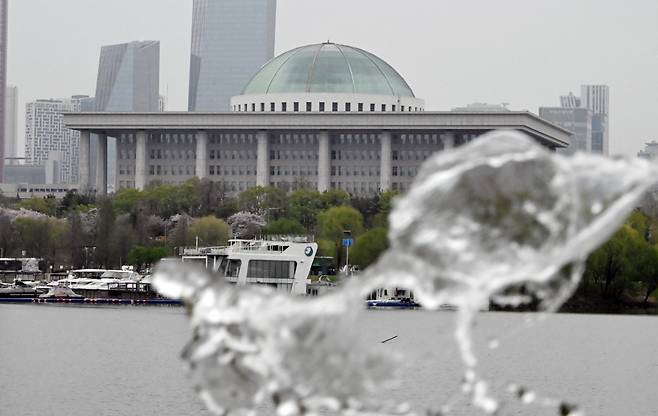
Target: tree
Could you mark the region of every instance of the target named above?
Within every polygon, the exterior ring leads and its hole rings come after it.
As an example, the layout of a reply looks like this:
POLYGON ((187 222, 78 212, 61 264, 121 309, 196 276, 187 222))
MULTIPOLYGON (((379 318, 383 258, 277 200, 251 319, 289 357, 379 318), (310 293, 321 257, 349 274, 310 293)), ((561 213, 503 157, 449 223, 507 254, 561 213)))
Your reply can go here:
POLYGON ((68 220, 69 225, 68 234, 68 247, 70 251, 70 263, 73 267, 78 269, 84 267, 85 259, 83 249, 85 242, 85 237, 79 212, 73 211, 69 213, 68 220))
POLYGON ((339 206, 348 205, 350 201, 350 195, 345 191, 337 188, 333 188, 329 190, 322 193, 321 196, 322 205, 324 209, 335 207, 339 206))
POLYGON ((230 228, 232 236, 237 239, 252 239, 260 235, 266 224, 262 216, 252 213, 242 211, 244 212, 239 212, 231 216, 228 220, 228 224, 230 228))
POLYGON ((66 237, 69 231, 69 225, 67 221, 62 219, 49 218, 47 221, 47 230, 46 234, 48 238, 47 251, 45 258, 47 264, 51 265, 60 264, 60 265, 67 264, 70 257, 67 251, 67 241, 66 237))
POLYGON ((12 249, 16 247, 16 243, 14 239, 14 228, 9 217, 0 212, 0 252, 4 255, 8 255, 11 253, 12 249))
POLYGON ((277 219, 284 216, 287 208, 287 200, 285 192, 279 189, 270 186, 266 187, 259 186, 247 190, 241 193, 238 197, 238 205, 240 210, 266 217, 268 220, 277 219))
POLYGON ((322 194, 318 191, 306 189, 298 189, 288 196, 289 205, 288 216, 295 219, 305 227, 309 231, 313 230, 316 225, 317 215, 325 208, 322 194))
POLYGON ((56 199, 52 198, 43 198, 34 197, 20 202, 19 207, 30 210, 42 213, 48 216, 56 216, 57 212, 57 203, 56 199))
POLYGON ((74 190, 72 190, 67 192, 65 196, 58 205, 57 210, 57 214, 59 217, 66 216, 70 211, 78 210, 80 206, 86 206, 94 203, 96 201, 92 196, 88 195, 81 194, 74 190))
POLYGON ((139 270, 148 269, 154 264, 167 256, 167 250, 163 247, 152 247, 136 246, 131 249, 128 255, 128 262, 139 270))
POLYGON ((267 224, 263 230, 263 234, 268 235, 303 235, 306 233, 306 229, 297 221, 290 219, 280 219, 271 222, 267 224))
POLYGON ((334 265, 337 265, 337 253, 338 255, 337 247, 334 241, 322 239, 317 240, 318 248, 318 255, 321 256, 334 258, 335 262, 336 261, 334 265))
POLYGON ((349 231, 352 237, 358 237, 363 231, 363 219, 361 213, 352 207, 346 206, 340 206, 327 209, 318 215, 318 227, 321 239, 333 241, 336 248, 337 258, 337 264, 343 264, 342 260, 343 256, 341 248, 341 241, 345 235, 345 231, 349 231))
POLYGON ((385 191, 379 194, 378 199, 378 203, 379 213, 375 217, 373 221, 373 225, 380 227, 388 228, 388 218, 393 208, 394 199, 399 195, 399 191, 389 190, 391 191, 385 191))
POLYGON ((140 190, 129 188, 125 188, 127 189, 122 189, 114 195, 112 202, 117 213, 135 213, 139 204, 143 201, 144 195, 140 190))
POLYGON ((388 247, 387 229, 379 227, 369 230, 356 239, 353 249, 351 249, 351 263, 361 266, 361 268, 365 268, 374 263, 379 257, 388 247))
POLYGON ((199 237, 200 243, 208 246, 227 245, 230 233, 228 225, 224 221, 213 216, 207 216, 200 218, 194 220, 190 228, 190 233, 193 238, 199 237))
POLYGON ((619 299, 627 285, 629 278, 629 270, 631 267, 629 260, 629 249, 637 244, 641 238, 635 230, 625 224, 613 237, 590 255, 587 261, 585 279, 592 280, 604 297, 619 299))
POLYGON ((191 245, 194 243, 194 236, 192 236, 190 231, 190 227, 192 220, 189 216, 185 215, 174 216, 176 222, 172 230, 169 235, 168 241, 171 247, 183 247, 191 245))
POLYGON ((111 262, 114 258, 114 240, 113 236, 115 223, 115 215, 114 208, 110 199, 106 198, 100 202, 98 218, 96 222, 95 239, 96 246, 95 255, 96 262, 102 267, 111 267, 111 262))
POLYGON ((354 238, 363 232, 363 218, 360 212, 353 208, 348 206, 341 206, 327 209, 318 215, 318 225, 321 238, 334 241, 338 241, 342 239, 344 235, 344 231, 349 230, 354 238))
POLYGON ((374 196, 372 197, 364 197, 352 198, 350 205, 359 211, 362 215, 364 219, 365 226, 369 228, 375 225, 380 225, 376 224, 380 210, 379 207, 379 196, 374 196))
POLYGON ((16 238, 16 247, 15 254, 22 257, 22 251, 25 251, 25 255, 31 257, 47 257, 48 253, 48 246, 50 242, 48 220, 47 218, 36 219, 23 217, 13 221, 13 226, 16 238))
POLYGON ((636 281, 640 282, 644 284, 644 293, 643 304, 646 305, 652 293, 658 289, 658 248, 655 247, 646 242, 642 242, 641 246, 637 248, 635 268, 636 281))

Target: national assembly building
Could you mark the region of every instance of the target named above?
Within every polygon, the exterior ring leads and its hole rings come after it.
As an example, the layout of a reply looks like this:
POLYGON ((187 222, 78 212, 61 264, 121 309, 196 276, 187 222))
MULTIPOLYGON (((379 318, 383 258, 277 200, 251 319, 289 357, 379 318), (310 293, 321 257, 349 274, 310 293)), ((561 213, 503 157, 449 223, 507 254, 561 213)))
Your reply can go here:
POLYGON ((141 189, 155 183, 177 184, 196 176, 223 183, 229 191, 240 192, 256 186, 273 186, 288 190, 304 187, 322 191, 337 187, 355 196, 372 195, 385 190, 407 190, 425 160, 434 153, 464 144, 491 130, 510 129, 524 132, 551 150, 569 146, 571 133, 528 112, 500 111, 425 111, 425 102, 416 96, 404 78, 391 66, 373 54, 358 48, 328 42, 299 47, 276 57, 263 66, 244 87, 241 94, 230 99, 230 112, 95 113, 70 113, 64 115, 66 127, 80 131, 80 191, 107 193, 107 169, 99 169, 95 178, 90 177, 90 160, 98 156, 90 154, 90 135, 98 134, 101 155, 109 137, 117 138, 116 189, 129 188, 141 189))

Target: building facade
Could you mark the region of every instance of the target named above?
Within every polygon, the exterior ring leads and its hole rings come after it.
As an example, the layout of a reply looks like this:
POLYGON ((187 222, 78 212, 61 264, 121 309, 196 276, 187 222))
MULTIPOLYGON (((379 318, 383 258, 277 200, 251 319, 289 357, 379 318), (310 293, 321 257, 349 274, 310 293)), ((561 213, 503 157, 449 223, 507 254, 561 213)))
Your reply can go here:
POLYGON ((574 142, 564 152, 571 153, 578 151, 585 151, 605 155, 609 155, 609 87, 604 85, 581 85, 581 97, 576 96, 572 93, 560 97, 560 107, 543 107, 539 109, 540 116, 569 130, 574 133, 574 142), (583 120, 589 120, 589 126, 585 128, 583 120))
POLYGON ((588 109, 592 112, 592 152, 607 155, 609 154, 609 87, 604 85, 583 85, 581 88, 581 106, 588 109))
MULTIPOLYGON (((177 184, 196 177, 222 183, 227 191, 240 192, 256 186, 272 186, 287 190, 305 187, 323 192, 333 188, 345 190, 353 195, 364 196, 391 189, 404 191, 409 188, 424 161, 434 153, 468 143, 484 133, 498 129, 512 129, 525 132, 550 149, 566 147, 570 133, 527 112, 497 111, 474 111, 424 112, 424 101, 416 96, 401 75, 377 56, 354 47, 325 43, 293 49, 270 61, 253 76, 240 95, 231 98, 233 112, 209 113, 194 112, 66 114, 66 124, 81 133, 81 189, 86 192, 94 187, 89 174, 90 136, 99 133, 102 142, 109 136, 118 137, 118 187, 142 189, 149 184, 162 183, 177 184)), ((95 188, 102 193, 106 191, 107 171, 99 166, 100 181, 95 188)))
POLYGON ((0 183, 4 183, 5 149, 6 111, 5 107, 6 103, 6 97, 5 99, 7 80, 7 49, 8 45, 7 41, 8 35, 8 0, 0 0, 0 121, 3 125, 0 125, 0 183))
MULTIPOLYGON (((159 84, 160 44, 156 41, 136 41, 134 42, 104 46, 101 50, 96 88, 96 94, 94 98, 95 110, 103 112, 154 112, 159 110, 160 97, 159 84)), ((116 138, 112 137, 101 139, 108 142, 99 143, 100 137, 95 137, 90 147, 102 148, 105 153, 96 153, 101 157, 105 157, 104 161, 96 160, 95 165, 103 164, 107 166, 110 180, 108 184, 112 193, 116 182, 116 138)))
MULTIPOLYGON (((119 138, 118 166, 123 172, 119 186, 141 189, 150 184, 167 183, 175 184, 196 177, 223 183, 229 191, 239 192, 255 186, 275 186, 286 190, 302 187, 313 188, 323 191, 333 188, 342 189, 354 195, 369 195, 388 189, 407 190, 417 174, 422 163, 434 153, 470 142, 486 132, 498 129, 513 129, 525 133, 552 150, 568 146, 570 133, 527 112, 509 112, 488 113, 460 112, 374 113, 229 113, 105 113, 65 114, 67 127, 81 131, 81 190, 93 190, 93 183, 87 174, 90 155, 88 145, 91 133, 119 138)), ((107 188, 100 185, 99 192, 107 188)))
POLYGON ((539 111, 539 116, 543 119, 547 120, 568 130, 573 133, 570 146, 562 152, 571 154, 579 151, 592 152, 592 115, 591 111, 585 108, 573 107, 542 107, 539 111))
POLYGON ((79 180, 79 156, 80 136, 79 132, 67 129, 63 122, 63 112, 81 112, 81 96, 75 96, 78 98, 62 99, 38 100, 26 104, 25 133, 25 156, 27 165, 42 165, 46 167, 46 172, 51 172, 51 175, 46 175, 46 183, 76 184, 79 180))
POLYGON ((18 140, 18 88, 14 86, 7 86, 6 89, 5 112, 5 157, 6 165, 14 165, 18 164, 20 155, 19 151, 21 147, 18 140))
POLYGON ((276 0, 194 0, 190 66, 188 111, 209 112, 228 111, 231 97, 238 95, 258 69, 272 58, 274 54, 276 7, 276 0))

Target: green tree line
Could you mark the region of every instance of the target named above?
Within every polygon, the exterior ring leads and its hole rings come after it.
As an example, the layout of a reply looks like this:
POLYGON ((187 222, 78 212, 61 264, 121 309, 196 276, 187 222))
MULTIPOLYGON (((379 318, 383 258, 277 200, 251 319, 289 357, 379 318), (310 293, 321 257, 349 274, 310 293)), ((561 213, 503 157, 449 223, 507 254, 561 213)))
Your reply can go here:
MULTIPOLYGON (((254 218, 262 218, 264 226, 256 225, 250 229, 248 237, 272 235, 313 235, 320 246, 319 255, 333 257, 336 267, 345 264, 345 251, 341 244, 347 230, 356 242, 350 250, 350 263, 365 268, 374 262, 388 246, 388 218, 396 193, 388 192, 366 198, 354 198, 343 191, 334 189, 323 193, 308 189, 300 189, 290 192, 271 187, 256 187, 236 195, 225 192, 221 184, 205 180, 194 179, 179 185, 152 185, 143 190, 125 189, 107 198, 98 199, 88 196, 71 193, 61 200, 35 198, 23 201, 5 197, 0 198, 0 207, 37 211, 46 215, 40 218, 20 218, 13 220, 0 214, 0 250, 7 256, 22 256, 43 257, 54 269, 85 266, 116 267, 127 263, 144 268, 165 256, 175 255, 178 247, 191 246, 198 242, 205 246, 226 244, 231 235, 230 221, 237 213, 247 213, 254 218)), ((658 286, 658 210, 643 208, 635 211, 611 239, 591 254, 576 297, 599 300, 611 304, 631 301, 645 304, 651 301, 658 286)))
POLYGON ((193 179, 179 185, 152 185, 143 190, 125 189, 103 199, 71 192, 62 200, 35 198, 21 201, 8 197, 0 197, 0 207, 12 209, 25 209, 44 214, 42 218, 19 218, 12 221, 0 212, 0 249, 8 256, 43 257, 48 268, 116 267, 129 263, 144 269, 163 257, 175 255, 177 248, 199 244, 204 246, 223 245, 232 237, 229 222, 239 213, 262 219, 263 226, 255 226, 248 237, 275 235, 312 235, 320 245, 320 255, 332 257, 337 267, 345 263, 345 253, 340 243, 348 230, 356 242, 350 252, 350 263, 365 267, 374 262, 387 246, 387 219, 394 195, 391 191, 368 198, 354 198, 342 190, 331 190, 323 193, 308 189, 300 189, 290 192, 271 187, 256 187, 235 195, 226 192, 222 184, 204 180, 193 179))

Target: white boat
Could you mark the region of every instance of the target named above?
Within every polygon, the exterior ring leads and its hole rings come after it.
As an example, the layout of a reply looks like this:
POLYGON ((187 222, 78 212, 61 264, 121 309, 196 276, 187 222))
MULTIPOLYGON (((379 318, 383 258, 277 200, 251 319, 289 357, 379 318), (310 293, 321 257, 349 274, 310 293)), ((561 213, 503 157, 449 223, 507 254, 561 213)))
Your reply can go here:
POLYGON ((184 249, 182 255, 182 262, 200 264, 207 269, 224 277, 230 282, 242 286, 254 284, 267 285, 279 291, 283 291, 295 295, 307 295, 307 281, 317 252, 318 246, 315 242, 311 242, 304 238, 290 238, 267 240, 230 240, 228 246, 218 247, 200 247, 184 249))
POLYGON ((93 290, 107 290, 112 284, 135 284, 139 282, 141 278, 139 274, 135 272, 131 266, 123 266, 121 270, 91 269, 85 269, 71 270, 66 279, 62 279, 57 281, 51 282, 48 286, 55 287, 66 287, 74 290, 78 289, 93 290))

